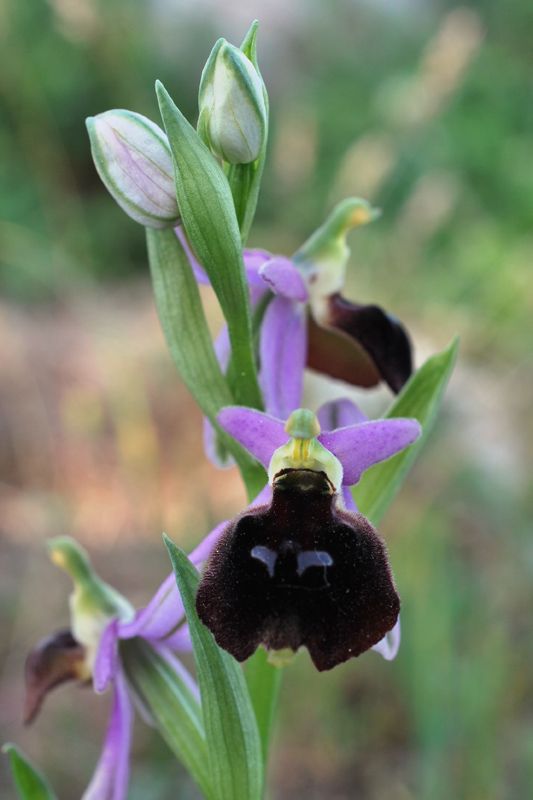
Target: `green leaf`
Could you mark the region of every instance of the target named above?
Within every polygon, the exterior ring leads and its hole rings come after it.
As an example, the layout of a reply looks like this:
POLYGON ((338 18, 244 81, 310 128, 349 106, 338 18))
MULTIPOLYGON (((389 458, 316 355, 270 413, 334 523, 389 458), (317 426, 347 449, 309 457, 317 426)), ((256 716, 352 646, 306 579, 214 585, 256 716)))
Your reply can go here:
POLYGON ((183 551, 165 536, 164 540, 169 552, 187 617, 193 648, 202 702, 211 780, 216 800, 261 800, 263 784, 263 761, 259 734, 254 712, 241 667, 230 655, 217 646, 212 635, 198 618, 195 607, 195 596, 200 576, 183 551))
POLYGON ((245 675, 260 734, 264 761, 266 765, 273 721, 280 682, 284 669, 272 665, 268 661, 268 653, 260 646, 246 663, 245 675))
POLYGON ((120 641, 121 661, 124 667, 128 681, 154 721, 159 731, 173 752, 187 769, 206 797, 215 798, 210 778, 205 735, 201 706, 189 686, 177 672, 168 664, 166 660, 141 638, 120 641))
POLYGON ((241 45, 240 49, 252 63, 259 73, 259 69, 257 59, 257 43, 258 21, 256 18, 252 23, 241 45))
POLYGON ((245 244, 254 218, 266 156, 268 137, 268 126, 269 104, 267 91, 258 66, 256 47, 257 41, 258 21, 255 19, 240 48, 253 64, 260 78, 262 83, 266 114, 266 128, 264 145, 258 158, 253 162, 247 164, 225 165, 225 171, 234 201, 236 214, 241 234, 242 243, 245 244))
POLYGON ((163 331, 172 357, 181 376, 205 415, 215 424, 217 414, 222 407, 231 403, 233 398, 216 357, 202 305, 198 286, 185 251, 173 230, 158 231, 147 229, 147 245, 156 303, 163 331))
POLYGON ((175 105, 161 83, 157 81, 156 88, 161 112, 173 156, 177 197, 185 229, 192 246, 207 274, 219 301, 228 325, 233 357, 241 378, 236 402, 254 408, 262 408, 262 400, 257 378, 252 343, 249 291, 243 260, 241 238, 229 185, 221 167, 195 131, 175 105))
POLYGON ((231 437, 217 425, 216 418, 221 408, 236 402, 217 361, 202 305, 197 283, 185 251, 173 230, 158 231, 147 228, 148 252, 156 304, 162 328, 173 360, 183 380, 203 412, 211 421, 217 430, 223 444, 232 454, 240 468, 252 500, 266 482, 266 474, 262 466, 254 459, 231 437))
POLYGON ((359 484, 352 490, 355 501, 360 511, 375 524, 380 521, 401 485, 410 467, 433 427, 439 407, 456 359, 459 340, 456 336, 446 349, 427 360, 423 366, 413 375, 387 413, 387 417, 406 417, 418 419, 422 427, 422 434, 416 442, 394 457, 375 466, 365 472, 359 484))
POLYGON ((17 746, 11 743, 7 743, 2 747, 2 751, 8 754, 16 787, 21 800, 57 800, 57 797, 46 778, 26 757, 17 746))

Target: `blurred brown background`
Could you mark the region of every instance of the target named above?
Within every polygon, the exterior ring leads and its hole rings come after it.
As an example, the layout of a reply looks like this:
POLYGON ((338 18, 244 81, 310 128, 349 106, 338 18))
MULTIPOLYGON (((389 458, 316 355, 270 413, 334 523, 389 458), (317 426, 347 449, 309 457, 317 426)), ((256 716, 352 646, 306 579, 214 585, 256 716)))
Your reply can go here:
MULTIPOLYGON (((346 296, 381 304, 402 319, 412 331, 419 361, 446 345, 456 330, 462 334, 460 360, 432 439, 382 525, 402 599, 403 640, 399 657, 389 665, 372 652, 327 674, 317 675, 304 652, 285 674, 270 772, 270 798, 282 800, 489 800, 530 798, 533 793, 533 539, 531 532, 533 221, 533 8, 522 0, 478 0, 462 7, 450 2, 333 0, 232 2, 169 0, 3 0, 0 17, 0 739, 16 741, 45 770, 62 800, 79 799, 97 760, 110 700, 70 685, 51 696, 31 730, 20 726, 25 652, 43 635, 67 623, 68 580, 47 561, 45 539, 64 532, 74 535, 89 549, 101 575, 141 607, 170 570, 160 539, 163 530, 189 549, 217 523, 239 511, 245 500, 236 472, 218 472, 204 459, 200 416, 168 357, 153 304, 142 229, 123 214, 102 187, 91 161, 83 118, 111 108, 130 108, 159 121, 153 86, 159 77, 190 121, 195 121, 198 79, 214 41, 222 35, 238 45, 255 16, 260 19, 259 56, 271 103, 272 129, 269 157, 251 245, 291 255, 338 199, 355 193, 383 208, 382 220, 354 234, 346 296)), ((137 723, 130 800, 198 797, 197 791, 156 735, 137 723)), ((311 376, 306 391, 309 406, 345 392, 311 376)), ((360 401, 376 415, 389 401, 384 392, 370 392, 360 401)), ((0 765, 0 795, 15 798, 5 759, 0 765)), ((203 294, 215 332, 222 320, 209 289, 203 294)))

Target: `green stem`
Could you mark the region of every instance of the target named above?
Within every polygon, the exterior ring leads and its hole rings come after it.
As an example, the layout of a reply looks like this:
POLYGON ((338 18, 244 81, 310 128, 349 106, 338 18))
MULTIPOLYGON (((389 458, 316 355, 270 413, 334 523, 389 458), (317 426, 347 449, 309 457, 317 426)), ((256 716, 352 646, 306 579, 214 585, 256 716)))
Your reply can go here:
POLYGON ((259 648, 246 664, 245 676, 258 725, 265 768, 267 763, 269 745, 273 724, 277 698, 282 675, 282 668, 273 667, 268 661, 267 653, 263 648, 259 648))

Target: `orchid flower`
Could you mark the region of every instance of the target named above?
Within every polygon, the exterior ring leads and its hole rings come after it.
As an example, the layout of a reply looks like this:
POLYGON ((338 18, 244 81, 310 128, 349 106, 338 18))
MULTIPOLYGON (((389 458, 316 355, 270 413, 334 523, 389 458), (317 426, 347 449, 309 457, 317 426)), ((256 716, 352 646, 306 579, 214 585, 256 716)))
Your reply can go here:
MULTIPOLYGON (((363 471, 371 466, 392 456, 413 442, 419 434, 421 428, 415 420, 401 419, 371 421, 348 399, 326 403, 318 412, 318 424, 327 431, 318 435, 318 441, 331 451, 345 469, 341 486, 335 500, 339 503, 341 494, 346 510, 357 511, 348 487, 357 483, 363 471)), ((114 621, 103 634, 94 673, 95 689, 103 690, 107 682, 117 640, 140 636, 155 646, 165 646, 177 651, 188 648, 188 635, 186 627, 182 627, 184 619, 183 605, 176 585, 175 577, 172 572, 162 584, 146 608, 138 612, 131 622, 114 621)), ((265 414, 247 409, 232 407, 222 411, 219 418, 220 424, 239 441, 267 468, 276 449, 287 442, 284 423, 265 414)), ((231 519, 217 525, 204 539, 189 557, 193 563, 199 565, 206 561, 233 523, 231 519)), ((371 647, 388 660, 395 658, 400 642, 399 621, 371 647)), ((263 507, 272 500, 272 484, 268 483, 243 513, 263 507)))
MULTIPOLYGON (((349 487, 357 483, 365 470, 395 454, 416 440, 421 430, 417 420, 401 419, 362 421, 322 433, 318 417, 303 408, 292 413, 286 423, 261 412, 241 407, 228 407, 219 414, 218 423, 264 465, 269 472, 268 500, 248 507, 226 526, 214 549, 198 591, 196 603, 198 615, 213 634, 218 645, 243 662, 262 644, 269 652, 272 663, 284 663, 302 646, 306 646, 317 669, 328 669, 375 646, 387 654, 386 635, 396 627, 400 604, 382 541, 368 520, 357 511, 349 487)), ((326 421, 333 411, 345 417, 361 414, 345 403, 338 407, 325 407, 319 416, 326 421)))
MULTIPOLYGON (((348 199, 339 204, 326 221, 290 259, 283 256, 272 256, 262 250, 244 250, 244 262, 250 289, 252 310, 265 306, 259 341, 260 381, 266 412, 274 417, 286 419, 301 403, 304 370, 306 366, 358 386, 372 387, 382 380, 398 393, 412 373, 411 348, 407 334, 400 323, 377 306, 353 304, 340 295, 344 282, 346 265, 350 252, 346 244, 346 237, 350 229, 374 220, 379 213, 362 200, 348 199)), ((227 369, 230 356, 230 345, 226 325, 214 345, 222 369, 227 369)), ((203 284, 209 283, 206 273, 194 257, 182 229, 177 227, 176 232, 187 252, 197 281, 203 284)), ((219 466, 227 465, 217 452, 213 431, 207 421, 204 428, 207 454, 219 466)))
MULTIPOLYGON (((26 664, 26 688, 25 722, 31 722, 37 714, 45 696, 51 689, 70 679, 92 684, 96 692, 103 692, 112 682, 113 698, 111 714, 101 754, 91 781, 81 800, 124 800, 127 794, 129 775, 129 762, 133 717, 132 700, 149 719, 140 699, 127 680, 128 666, 119 649, 120 641, 140 637, 149 645, 150 650, 179 677, 195 698, 199 699, 198 687, 176 655, 192 649, 182 603, 176 588, 174 577, 165 581, 146 608, 136 613, 126 599, 95 575, 86 553, 74 540, 64 537, 52 540, 49 545, 52 560, 72 577, 75 588, 70 600, 71 630, 61 631, 40 642, 29 654, 26 664)), ((205 539, 190 556, 197 566, 207 558, 213 540, 205 539)))

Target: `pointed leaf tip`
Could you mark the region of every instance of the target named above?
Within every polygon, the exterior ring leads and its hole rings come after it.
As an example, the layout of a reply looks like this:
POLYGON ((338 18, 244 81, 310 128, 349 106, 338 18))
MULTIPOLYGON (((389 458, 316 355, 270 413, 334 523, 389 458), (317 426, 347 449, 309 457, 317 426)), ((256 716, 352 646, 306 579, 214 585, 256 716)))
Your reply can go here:
POLYGON ((402 483, 420 448, 427 438, 433 426, 448 382, 456 360, 459 342, 459 337, 455 336, 448 347, 428 359, 416 373, 412 376, 387 413, 387 418, 405 417, 417 419, 422 429, 422 434, 410 447, 390 459, 371 468, 364 474, 360 483, 353 491, 355 501, 359 510, 375 524, 382 518, 402 483))
POLYGON ((13 776, 19 797, 23 800, 57 800, 57 797, 48 781, 42 772, 35 767, 27 758, 17 746, 11 743, 6 743, 2 748, 2 752, 9 756, 13 776))

